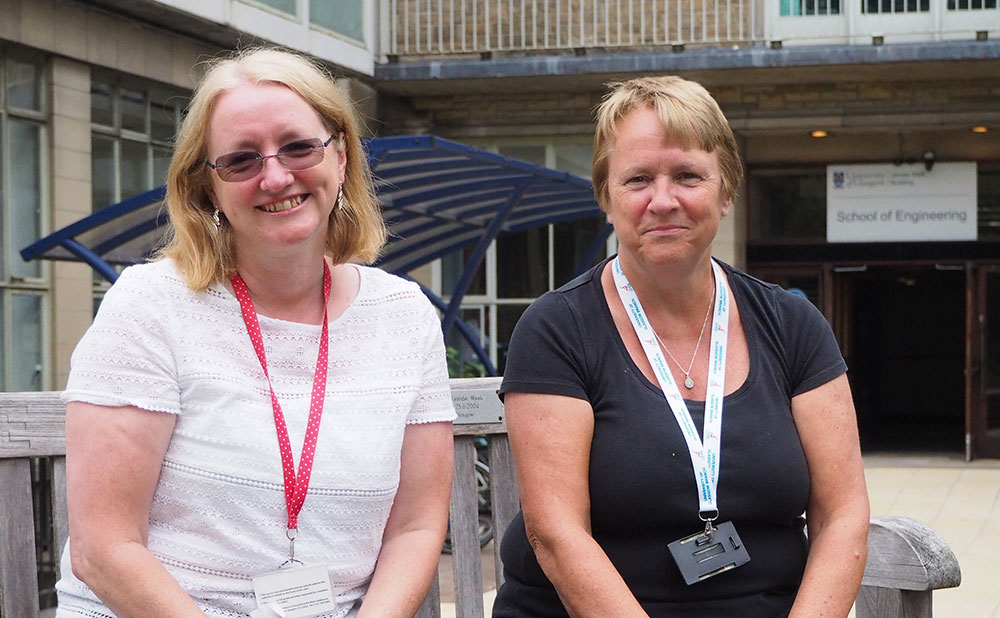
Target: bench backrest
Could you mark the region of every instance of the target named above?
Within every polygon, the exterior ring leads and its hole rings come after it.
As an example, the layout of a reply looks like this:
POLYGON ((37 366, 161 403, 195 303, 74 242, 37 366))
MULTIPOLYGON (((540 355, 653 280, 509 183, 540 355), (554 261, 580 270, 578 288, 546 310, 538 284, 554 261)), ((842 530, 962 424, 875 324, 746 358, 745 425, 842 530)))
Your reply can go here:
MULTIPOLYGON (((0 393, 0 618, 38 618, 39 609, 31 478, 31 457, 49 457, 53 460, 52 503, 54 558, 56 564, 68 532, 66 504, 64 410, 56 392, 0 393)), ((475 478, 476 438, 483 435, 488 442, 489 473, 496 581, 485 588, 502 585, 503 572, 499 554, 499 539, 519 508, 516 478, 502 414, 495 422, 455 425, 455 467, 450 516, 456 613, 459 618, 484 618, 482 569, 478 530, 479 505, 475 478)), ((856 605, 856 618, 930 618, 932 614, 932 590, 960 585, 961 576, 957 559, 937 532, 911 519, 896 517, 873 518, 869 533, 869 554, 862 587, 856 605)), ((485 401, 494 401, 500 378, 452 379, 452 391, 458 396, 480 393, 485 401)), ((418 614, 418 618, 440 618, 440 594, 437 580, 418 614)))

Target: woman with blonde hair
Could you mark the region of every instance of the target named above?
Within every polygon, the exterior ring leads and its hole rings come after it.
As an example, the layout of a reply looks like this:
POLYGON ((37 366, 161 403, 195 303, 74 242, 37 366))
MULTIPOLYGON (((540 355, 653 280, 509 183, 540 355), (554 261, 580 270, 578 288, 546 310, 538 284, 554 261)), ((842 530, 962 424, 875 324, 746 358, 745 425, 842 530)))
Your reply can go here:
POLYGON ((617 84, 598 110, 593 163, 594 192, 618 238, 619 254, 559 289, 539 298, 523 315, 512 336, 502 389, 523 510, 506 531, 501 548, 506 578, 494 605, 494 618, 574 617, 845 618, 857 592, 865 563, 868 508, 855 416, 844 362, 827 322, 809 302, 712 258, 712 245, 722 218, 729 213, 743 174, 735 140, 721 109, 701 85, 676 77, 650 77, 617 84))
POLYGON ((126 269, 104 299, 94 323, 76 348, 66 391, 70 537, 62 566, 57 617, 287 617, 412 616, 429 590, 445 533, 451 478, 453 412, 438 316, 415 285, 365 265, 377 257, 386 236, 352 106, 328 75, 314 63, 285 51, 256 49, 213 63, 197 88, 181 128, 168 175, 166 202, 174 233, 156 261, 126 269))

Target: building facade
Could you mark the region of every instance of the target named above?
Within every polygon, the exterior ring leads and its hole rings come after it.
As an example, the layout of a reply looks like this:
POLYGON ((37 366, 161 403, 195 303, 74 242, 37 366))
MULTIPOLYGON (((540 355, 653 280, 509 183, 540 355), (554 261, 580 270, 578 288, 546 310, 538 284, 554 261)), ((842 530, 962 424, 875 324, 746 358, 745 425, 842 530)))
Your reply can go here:
MULTIPOLYGON (((384 130, 402 133, 429 132, 587 175, 594 110, 610 82, 651 74, 677 74, 700 82, 714 94, 737 134, 748 179, 716 242, 716 256, 808 296, 829 318, 848 361, 865 449, 930 449, 972 456, 1000 456, 1000 130, 1000 15, 995 0, 793 0, 716 2, 712 0, 628 1, 580 2, 410 2, 388 41, 386 61, 375 66, 384 130), (857 196, 892 220, 875 234, 860 225, 868 212, 845 207, 844 173, 848 179, 877 174, 888 184, 857 196), (909 208, 947 211, 964 222, 962 233, 951 233, 945 220, 915 224, 909 208), (908 192, 892 185, 904 177, 916 183, 908 192), (945 182, 951 171, 961 171, 961 181, 945 182)), ((501 241, 487 273, 532 259, 515 240, 506 251, 501 241)), ((506 296, 500 288, 484 290, 481 304, 501 315, 526 299, 506 296)), ((510 316, 490 326, 502 337, 510 316)), ((539 254, 553 248, 536 241, 539 254)))
POLYGON ((372 75, 374 63, 374 2, 341 2, 335 14, 329 3, 291 0, 232 0, 140 2, 53 0, 0 0, 0 228, 3 246, 0 269, 0 387, 5 390, 59 389, 65 384, 71 351, 89 324, 106 284, 94 277, 87 266, 71 263, 23 262, 17 252, 36 239, 128 197, 163 184, 177 124, 205 60, 238 47, 259 44, 281 44, 324 60, 364 107, 367 87, 354 77, 372 75))
MULTIPOLYGON (((32 241, 127 196, 161 185, 174 131, 204 59, 246 44, 280 44, 326 61, 358 103, 373 135, 433 134, 588 177, 594 110, 610 82, 640 75, 674 73, 700 82, 717 98, 738 136, 748 179, 716 242, 716 255, 739 267, 807 295, 830 319, 848 361, 865 444, 868 449, 931 447, 968 456, 1000 456, 1000 16, 996 0, 356 0, 336 3, 315 0, 0 0, 0 308, 0 361, 4 390, 61 389, 72 349, 91 319, 104 285, 79 263, 22 262, 16 252, 32 241), (952 191, 967 224, 957 236, 925 220, 916 238, 902 219, 871 238, 837 218, 836 174, 874 172, 890 177, 909 173, 924 190, 911 201, 919 202, 935 191, 952 191)), ((602 232, 600 218, 499 237, 488 252, 462 309, 462 318, 479 330, 496 366, 503 367, 505 343, 518 316, 532 299, 573 277, 584 249, 602 232)), ((465 264, 457 253, 414 275, 445 296, 465 264)), ((907 210, 905 194, 882 191, 867 197, 907 210)))

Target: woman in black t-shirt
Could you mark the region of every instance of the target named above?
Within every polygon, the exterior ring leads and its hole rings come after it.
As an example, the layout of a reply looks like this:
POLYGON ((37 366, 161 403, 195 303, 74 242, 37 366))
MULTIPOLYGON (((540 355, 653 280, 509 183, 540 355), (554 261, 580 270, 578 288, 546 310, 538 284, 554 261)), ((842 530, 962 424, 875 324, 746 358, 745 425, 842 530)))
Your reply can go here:
POLYGON ((494 618, 549 616, 731 616, 743 618, 846 616, 855 597, 864 567, 869 510, 852 401, 843 361, 828 325, 808 302, 711 259, 711 249, 721 218, 727 215, 742 175, 734 137, 716 103, 700 85, 674 77, 637 79, 617 86, 599 109, 594 149, 594 192, 618 235, 619 255, 537 301, 519 321, 512 338, 502 390, 524 512, 511 525, 502 543, 506 579, 494 606, 494 618))

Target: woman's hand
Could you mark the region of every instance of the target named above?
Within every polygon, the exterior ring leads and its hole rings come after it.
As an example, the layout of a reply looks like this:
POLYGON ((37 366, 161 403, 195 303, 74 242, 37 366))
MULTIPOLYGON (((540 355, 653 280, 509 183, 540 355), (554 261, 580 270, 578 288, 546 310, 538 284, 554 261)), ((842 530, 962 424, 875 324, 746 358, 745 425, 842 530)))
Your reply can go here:
POLYGON ((539 564, 558 592, 570 616, 603 618, 647 616, 610 560, 592 536, 590 517, 589 458, 594 427, 593 410, 587 401, 566 396, 509 392, 505 397, 505 412, 515 463, 526 532, 539 564))
POLYGON ((205 618, 204 614, 147 548, 150 508, 165 453, 175 427, 176 415, 127 407, 115 408, 71 401, 67 406, 66 427, 67 476, 71 560, 73 572, 120 618, 136 617, 205 618))
POLYGON ((792 398, 792 413, 805 454, 811 479, 810 497, 807 507, 807 525, 810 547, 804 576, 789 618, 843 618, 847 616, 856 597, 864 570, 867 553, 867 536, 870 514, 854 406, 847 377, 843 375, 828 383, 792 398))
POLYGON ((454 451, 452 425, 449 421, 408 425, 405 430, 401 455, 399 485, 382 539, 382 545, 373 577, 357 618, 394 617, 412 617, 426 597, 435 574, 446 532, 451 488, 454 451))

